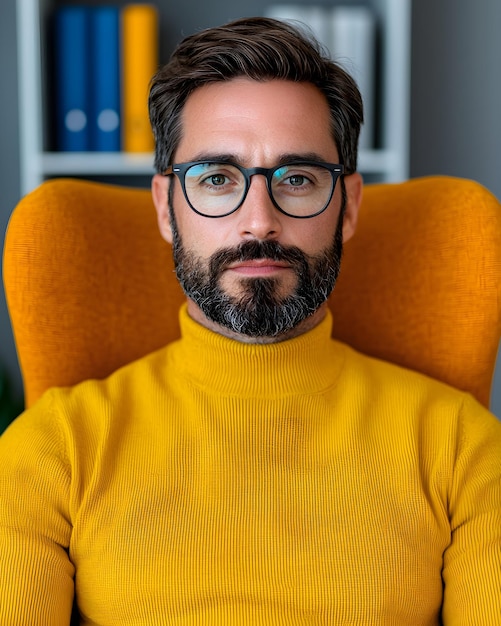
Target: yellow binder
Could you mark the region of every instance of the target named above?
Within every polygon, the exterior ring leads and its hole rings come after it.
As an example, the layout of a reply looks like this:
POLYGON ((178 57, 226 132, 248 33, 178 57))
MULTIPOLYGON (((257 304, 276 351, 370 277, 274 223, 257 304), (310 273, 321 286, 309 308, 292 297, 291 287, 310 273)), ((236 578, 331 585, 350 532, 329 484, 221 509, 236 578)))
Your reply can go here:
POLYGON ((122 15, 122 118, 123 122, 122 149, 127 152, 151 152, 154 148, 154 140, 149 121, 147 104, 149 83, 158 66, 158 15, 156 7, 146 4, 131 4, 123 6, 122 15))

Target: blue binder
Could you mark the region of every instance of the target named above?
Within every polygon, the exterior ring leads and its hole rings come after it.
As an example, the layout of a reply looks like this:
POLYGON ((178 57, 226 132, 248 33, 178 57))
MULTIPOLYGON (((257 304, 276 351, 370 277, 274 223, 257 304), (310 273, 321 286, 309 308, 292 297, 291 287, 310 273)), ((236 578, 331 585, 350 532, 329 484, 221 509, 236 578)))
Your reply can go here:
POLYGON ((90 149, 98 151, 119 151, 121 146, 120 117, 120 85, 119 8, 112 6, 97 6, 92 8, 91 15, 91 48, 90 52, 91 60, 91 88, 90 149))
POLYGON ((89 76, 90 68, 89 45, 89 8, 80 6, 64 6, 56 9, 54 28, 55 68, 56 146, 59 151, 85 151, 90 149, 89 118, 89 76))

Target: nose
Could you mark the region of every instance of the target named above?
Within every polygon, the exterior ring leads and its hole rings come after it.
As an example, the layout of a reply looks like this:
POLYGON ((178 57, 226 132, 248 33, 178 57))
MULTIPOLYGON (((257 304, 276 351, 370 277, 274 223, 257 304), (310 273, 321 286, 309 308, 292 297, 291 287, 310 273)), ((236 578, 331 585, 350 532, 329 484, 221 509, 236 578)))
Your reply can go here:
POLYGON ((244 202, 237 213, 239 220, 239 233, 242 238, 263 240, 270 239, 277 239, 280 234, 282 229, 280 212, 276 209, 269 195, 267 185, 266 178, 262 175, 256 174, 251 177, 249 189, 244 202))

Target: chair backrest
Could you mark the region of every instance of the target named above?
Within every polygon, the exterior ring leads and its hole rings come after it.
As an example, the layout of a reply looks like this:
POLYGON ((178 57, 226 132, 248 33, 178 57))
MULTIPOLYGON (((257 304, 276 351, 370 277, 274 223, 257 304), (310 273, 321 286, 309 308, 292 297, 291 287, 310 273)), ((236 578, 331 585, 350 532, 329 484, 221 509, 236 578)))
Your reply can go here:
MULTIPOLYGON (((178 338, 178 310, 184 298, 174 273, 170 250, 158 233, 150 191, 61 178, 46 182, 21 200, 10 219, 4 250, 4 282, 25 388, 26 406, 31 405, 47 388, 57 385, 71 385, 88 378, 102 378, 120 366, 178 338)), ((472 393, 487 406, 501 329, 501 208, 496 198, 476 182, 446 177, 429 177, 398 184, 366 185, 357 234, 345 247, 341 275, 330 303, 334 316, 334 336, 364 352, 420 371, 472 393)))

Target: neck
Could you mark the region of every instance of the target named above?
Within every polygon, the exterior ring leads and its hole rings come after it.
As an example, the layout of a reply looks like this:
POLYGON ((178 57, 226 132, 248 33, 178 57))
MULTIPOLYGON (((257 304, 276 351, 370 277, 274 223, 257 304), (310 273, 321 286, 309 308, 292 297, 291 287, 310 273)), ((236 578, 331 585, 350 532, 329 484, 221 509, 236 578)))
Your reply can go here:
POLYGON ((325 318, 327 307, 326 303, 322 304, 313 314, 309 316, 293 328, 277 336, 262 336, 256 337, 242 334, 214 322, 208 319, 196 303, 192 300, 188 298, 187 303, 188 313, 193 320, 206 328, 223 336, 243 343, 256 344, 270 344, 277 343, 292 339, 301 335, 309 331, 315 327, 325 318))

